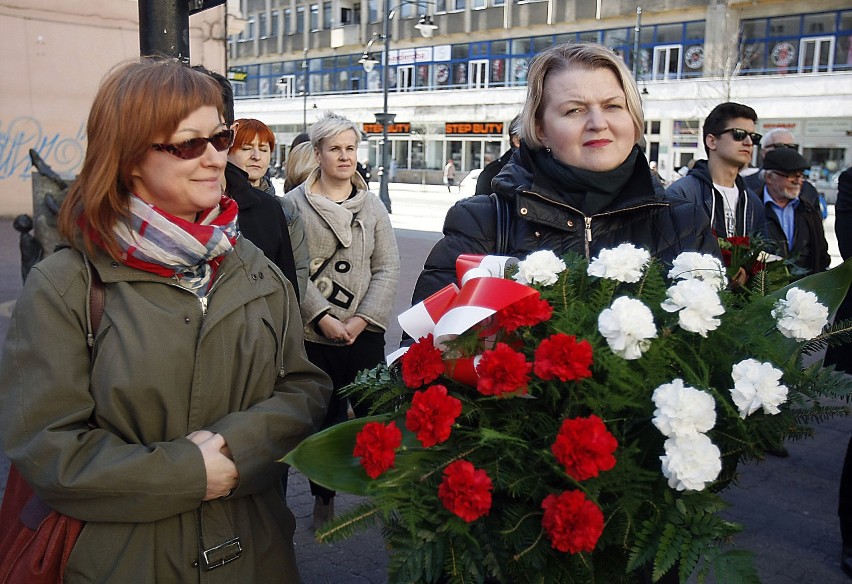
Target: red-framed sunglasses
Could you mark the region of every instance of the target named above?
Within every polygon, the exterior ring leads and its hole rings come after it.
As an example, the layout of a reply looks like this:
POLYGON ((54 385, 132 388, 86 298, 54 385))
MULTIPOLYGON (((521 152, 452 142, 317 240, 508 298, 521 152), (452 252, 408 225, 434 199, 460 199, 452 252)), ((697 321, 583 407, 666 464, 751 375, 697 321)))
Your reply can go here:
POLYGON ((177 144, 152 144, 152 149, 162 152, 166 152, 184 160, 194 159, 202 156, 209 142, 217 151, 221 152, 227 150, 233 144, 235 133, 233 129, 227 129, 208 137, 196 137, 177 144))

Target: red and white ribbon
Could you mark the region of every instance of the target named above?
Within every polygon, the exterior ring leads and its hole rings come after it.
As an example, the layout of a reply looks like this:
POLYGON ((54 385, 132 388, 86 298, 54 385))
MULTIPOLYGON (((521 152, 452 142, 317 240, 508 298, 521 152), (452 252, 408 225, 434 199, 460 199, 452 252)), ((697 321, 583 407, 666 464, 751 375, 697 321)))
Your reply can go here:
MULTIPOLYGON (((403 330, 413 338, 418 339, 432 333, 435 347, 443 349, 446 343, 502 309, 538 292, 531 287, 503 278, 506 267, 517 262, 516 258, 504 256, 489 256, 465 254, 460 256, 456 263, 457 276, 462 285, 460 290, 453 284, 446 287, 399 315, 398 320, 403 330)), ((470 385, 476 385, 475 367, 478 357, 445 361, 448 376, 470 385)), ((387 363, 391 364, 406 352, 407 346, 387 356, 387 363)))

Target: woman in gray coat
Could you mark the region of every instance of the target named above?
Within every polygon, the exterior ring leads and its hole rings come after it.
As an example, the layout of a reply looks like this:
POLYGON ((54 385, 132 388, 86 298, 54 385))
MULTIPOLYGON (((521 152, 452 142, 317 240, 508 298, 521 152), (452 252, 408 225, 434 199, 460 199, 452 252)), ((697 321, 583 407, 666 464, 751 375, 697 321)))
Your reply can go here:
MULTIPOLYGON (((301 185, 285 195, 284 204, 294 206, 304 221, 310 261, 310 279, 301 305, 305 326, 306 349, 310 359, 330 375, 335 390, 351 383, 358 371, 374 367, 384 359, 384 335, 394 302, 400 266, 398 251, 390 219, 379 198, 369 191, 363 178, 357 172, 357 149, 361 136, 357 126, 345 117, 330 113, 311 126, 310 139, 318 166, 301 185)), ((315 496, 314 525, 318 528, 333 515, 334 492, 312 483, 310 488, 315 496)), ((347 401, 333 394, 324 424, 325 428, 347 418, 347 401)), ((364 405, 356 401, 354 408, 357 415, 365 414, 364 405)))
POLYGON ((83 167, 60 212, 60 230, 70 245, 34 267, 16 306, 0 366, 0 425, 7 455, 40 497, 54 510, 87 522, 67 562, 64 583, 134 582, 275 583, 300 581, 293 549, 294 518, 280 494, 281 457, 314 430, 323 417, 329 389, 327 377, 305 358, 298 305, 291 286, 278 269, 236 230, 236 203, 222 195, 223 172, 233 133, 224 123, 220 91, 214 80, 177 62, 148 60, 122 66, 104 79, 88 120, 88 146, 83 167), (105 304, 98 329, 87 347, 88 294, 93 268, 104 284, 105 304))

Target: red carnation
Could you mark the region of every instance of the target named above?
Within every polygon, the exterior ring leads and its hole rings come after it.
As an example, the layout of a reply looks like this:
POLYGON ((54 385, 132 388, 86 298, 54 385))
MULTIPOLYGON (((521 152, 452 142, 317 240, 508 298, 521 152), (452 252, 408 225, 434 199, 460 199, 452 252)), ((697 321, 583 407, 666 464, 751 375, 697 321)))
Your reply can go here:
POLYGON ((591 501, 581 491, 569 491, 556 495, 552 494, 547 496, 542 503, 544 514, 542 521, 543 527, 550 537, 552 547, 562 552, 575 553, 593 551, 603 530, 604 522, 603 514, 599 507, 591 501))
POLYGON ((426 337, 422 337, 408 349, 402 357, 402 374, 404 383, 411 388, 418 388, 437 379, 443 373, 444 367, 442 359, 442 352, 433 345, 433 336, 430 332, 426 337))
POLYGON ((463 460, 458 460, 448 465, 444 472, 444 477, 438 491, 439 497, 446 509, 458 516, 465 521, 469 523, 489 513, 492 501, 491 492, 493 487, 492 482, 484 470, 475 468, 470 462, 463 460))
POLYGON ((495 316, 497 324, 507 332, 511 332, 523 326, 533 326, 551 318, 553 311, 552 306, 545 300, 541 299, 538 292, 510 305, 497 312, 495 316))
POLYGON ((558 333, 542 341, 535 352, 534 372, 541 379, 548 380, 558 377, 562 382, 585 378, 591 376, 591 372, 589 368, 593 361, 592 354, 592 348, 589 342, 585 340, 577 342, 576 336, 558 333))
POLYGON ((743 247, 748 248, 750 244, 750 238, 747 236, 732 236, 727 238, 727 241, 734 247, 743 247))
POLYGON ((523 354, 515 351, 504 343, 498 343, 494 349, 483 353, 476 369, 478 375, 477 390, 484 395, 500 395, 521 390, 525 394, 532 366, 526 360, 523 354))
POLYGON ((395 450, 401 446, 402 433, 393 421, 386 425, 376 422, 368 422, 356 436, 355 445, 353 455, 361 458, 360 462, 370 477, 374 479, 393 466, 395 457, 395 450))
POLYGON ((612 469, 617 461, 612 454, 618 446, 617 440, 607 429, 602 420, 597 415, 592 415, 587 418, 580 418, 568 419, 563 422, 552 448, 553 453, 558 461, 564 466, 567 474, 579 481, 598 476, 599 472, 612 469))
POLYGON ((418 391, 414 394, 411 407, 406 414, 406 426, 408 430, 417 434, 417 438, 426 449, 449 439, 452 426, 456 419, 462 412, 462 405, 460 400, 448 395, 447 388, 443 385, 433 385, 424 392, 418 391))

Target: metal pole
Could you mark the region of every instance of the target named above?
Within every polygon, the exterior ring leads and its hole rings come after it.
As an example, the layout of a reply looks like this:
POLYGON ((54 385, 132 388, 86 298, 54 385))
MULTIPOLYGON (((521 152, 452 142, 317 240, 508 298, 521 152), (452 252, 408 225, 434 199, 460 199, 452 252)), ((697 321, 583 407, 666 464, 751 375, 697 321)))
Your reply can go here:
POLYGON ((391 18, 390 0, 385 0, 385 17, 383 25, 384 46, 383 81, 383 139, 381 156, 382 160, 382 170, 380 178, 380 182, 379 197, 389 213, 391 213, 391 204, 388 187, 390 167, 390 149, 388 133, 388 126, 389 122, 388 115, 389 71, 389 56, 391 40, 389 23, 391 18))
POLYGON ((303 86, 303 121, 302 132, 307 133, 306 115, 307 109, 308 81, 308 62, 307 60, 308 48, 303 48, 303 58, 302 67, 304 71, 303 86))
POLYGON ((634 43, 633 68, 632 72, 635 79, 638 83, 640 54, 640 38, 641 18, 642 8, 637 6, 636 12, 637 16, 636 25, 634 29, 634 43))
POLYGON ((139 20, 140 54, 144 56, 162 56, 176 58, 189 64, 189 3, 185 0, 139 0, 139 20))

